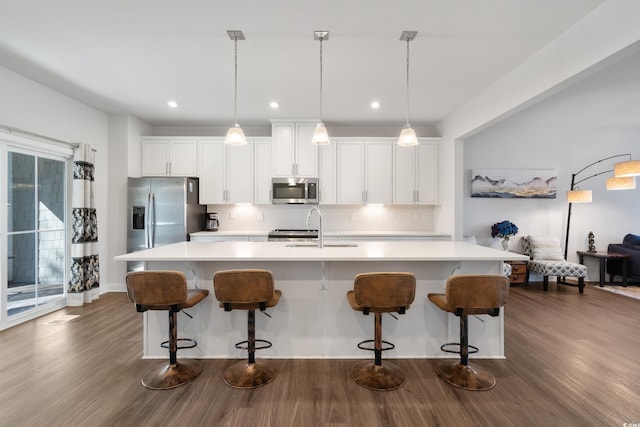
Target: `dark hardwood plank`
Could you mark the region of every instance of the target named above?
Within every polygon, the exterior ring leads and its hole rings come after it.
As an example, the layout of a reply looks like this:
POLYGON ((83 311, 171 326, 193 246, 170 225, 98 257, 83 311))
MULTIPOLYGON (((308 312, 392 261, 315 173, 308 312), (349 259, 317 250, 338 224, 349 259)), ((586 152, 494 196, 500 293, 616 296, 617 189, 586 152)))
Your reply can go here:
POLYGON ((471 360, 493 371, 499 381, 494 389, 486 392, 469 392, 452 387, 437 378, 433 369, 438 360, 420 359, 394 360, 407 374, 406 386, 392 392, 375 392, 358 386, 350 377, 351 360, 278 360, 281 372, 272 384, 253 390, 234 390, 224 384, 222 374, 232 360, 203 360, 204 372, 192 383, 170 391, 150 391, 140 385, 140 372, 155 361, 141 360, 142 317, 127 300, 124 294, 107 294, 86 307, 71 307, 30 322, 0 332, 0 425, 51 426, 177 425, 268 426, 621 426, 625 423, 640 423, 640 301, 588 287, 582 296, 572 287, 551 285, 548 292, 543 292, 539 283, 512 288, 509 302, 505 307, 506 360, 471 360), (62 314, 78 314, 78 318, 56 326, 49 326, 44 323, 62 314))

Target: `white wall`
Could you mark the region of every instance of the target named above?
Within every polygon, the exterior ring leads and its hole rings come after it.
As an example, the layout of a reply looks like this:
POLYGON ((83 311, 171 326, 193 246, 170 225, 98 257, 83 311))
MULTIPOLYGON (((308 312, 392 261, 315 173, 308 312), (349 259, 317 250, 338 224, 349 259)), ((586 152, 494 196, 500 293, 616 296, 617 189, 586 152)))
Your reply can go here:
POLYGON ((126 272, 126 263, 113 261, 113 257, 127 252, 127 176, 141 176, 141 160, 140 137, 149 134, 151 127, 144 122, 130 115, 111 115, 109 119, 109 184, 108 188, 109 208, 108 215, 105 215, 109 232, 111 238, 104 258, 106 265, 103 266, 102 271, 106 271, 110 281, 105 289, 109 291, 122 291, 126 290, 124 279, 126 272), (127 153, 126 158, 122 153, 127 153))
POLYGON ((112 261, 105 256, 111 238, 108 227, 108 209, 109 205, 108 194, 109 171, 108 156, 109 151, 108 140, 108 119, 106 114, 39 84, 3 67, 0 67, 0 90, 3 100, 0 104, 0 124, 68 142, 82 142, 90 144, 97 150, 95 167, 96 171, 95 189, 97 194, 96 203, 98 218, 99 246, 101 270, 101 292, 105 292, 112 278, 109 277, 108 266, 112 261))
MULTIPOLYGON (((520 228, 516 241, 526 234, 541 234, 559 237, 564 247, 568 205, 566 199, 566 191, 570 188, 571 175, 591 163, 606 157, 623 153, 631 153, 634 159, 640 158, 640 127, 526 127, 526 112, 467 139, 464 144, 463 230, 465 235, 475 235, 480 244, 491 245, 490 228, 493 223, 508 219, 520 228), (557 197, 553 199, 498 199, 470 197, 470 186, 471 172, 473 168, 518 169, 557 169, 557 197), (518 126, 509 125, 517 120, 518 126)), ((640 234, 640 222, 637 214, 640 209, 640 189, 621 191, 606 191, 605 182, 613 173, 606 173, 600 176, 591 178, 580 184, 581 189, 591 189, 593 193, 593 202, 589 204, 573 204, 568 255, 569 260, 577 261, 576 250, 587 250, 587 235, 589 231, 594 231, 597 250, 606 250, 608 244, 620 242, 626 233, 640 234)), ((577 180, 612 169, 615 159, 592 166, 577 176, 577 180)), ((597 274, 597 267, 591 270, 597 274)))

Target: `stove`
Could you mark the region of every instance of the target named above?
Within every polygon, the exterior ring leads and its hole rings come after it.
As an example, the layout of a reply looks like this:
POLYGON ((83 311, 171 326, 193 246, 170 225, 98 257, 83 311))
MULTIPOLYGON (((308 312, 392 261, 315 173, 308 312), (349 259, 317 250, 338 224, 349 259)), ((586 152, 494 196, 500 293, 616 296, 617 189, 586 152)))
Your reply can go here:
POLYGON ((318 239, 318 229, 276 229, 268 232, 268 241, 310 241, 318 239))

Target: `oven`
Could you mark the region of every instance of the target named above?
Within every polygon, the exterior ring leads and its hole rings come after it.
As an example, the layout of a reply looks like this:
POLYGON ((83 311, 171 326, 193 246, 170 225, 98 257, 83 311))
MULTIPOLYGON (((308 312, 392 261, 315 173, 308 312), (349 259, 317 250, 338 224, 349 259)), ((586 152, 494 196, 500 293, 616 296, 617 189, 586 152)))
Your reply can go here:
POLYGON ((318 229, 276 229, 268 232, 268 241, 273 242, 284 242, 307 241, 317 241, 318 237, 318 229))

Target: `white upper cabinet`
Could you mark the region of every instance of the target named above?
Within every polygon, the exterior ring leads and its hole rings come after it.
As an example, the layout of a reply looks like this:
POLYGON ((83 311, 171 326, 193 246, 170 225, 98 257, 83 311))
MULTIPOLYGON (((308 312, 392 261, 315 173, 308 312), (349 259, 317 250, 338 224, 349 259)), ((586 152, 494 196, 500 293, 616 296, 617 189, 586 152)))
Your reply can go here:
POLYGON ((352 204, 375 203, 390 204, 392 200, 392 162, 393 144, 391 140, 368 140, 364 141, 350 140, 337 141, 337 174, 338 178, 337 189, 337 204, 352 204))
POLYGON ((293 176, 302 177, 318 177, 318 155, 317 146, 311 143, 312 136, 315 129, 315 123, 272 122, 272 137, 273 141, 272 152, 272 171, 274 177, 289 177, 293 176))
POLYGON ((337 185, 336 156, 337 149, 335 143, 331 143, 333 144, 318 146, 319 168, 319 204, 336 204, 336 183, 337 185))
POLYGON ((224 145, 224 138, 213 139, 200 141, 199 173, 200 204, 222 204, 253 203, 254 177, 254 143, 250 140, 247 145, 237 146, 224 145))
POLYGON ((393 204, 439 204, 439 190, 440 184, 439 179, 440 173, 439 138, 419 138, 419 146, 407 147, 394 146, 394 173, 393 204))
POLYGON ((192 139, 168 138, 142 138, 142 176, 176 176, 193 177, 197 176, 197 165, 198 151, 197 141, 192 139))
POLYGON ((254 156, 255 172, 254 195, 254 203, 259 204, 271 204, 271 179, 272 175, 271 166, 271 156, 272 138, 256 138, 254 141, 254 156))

